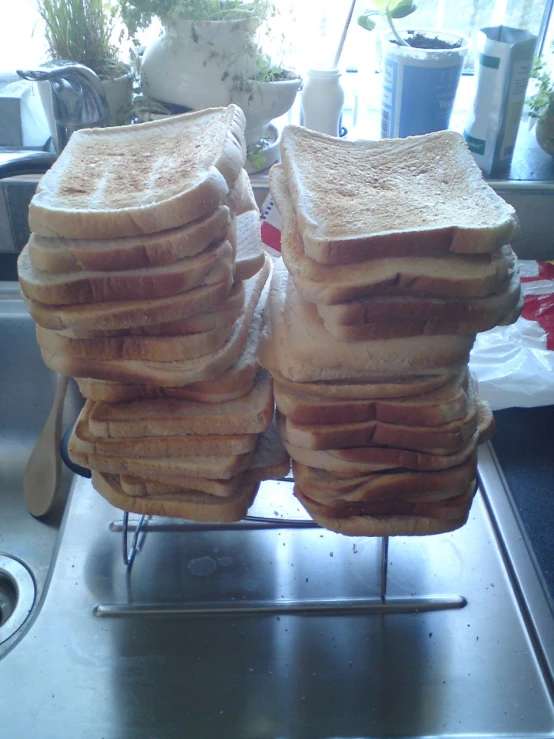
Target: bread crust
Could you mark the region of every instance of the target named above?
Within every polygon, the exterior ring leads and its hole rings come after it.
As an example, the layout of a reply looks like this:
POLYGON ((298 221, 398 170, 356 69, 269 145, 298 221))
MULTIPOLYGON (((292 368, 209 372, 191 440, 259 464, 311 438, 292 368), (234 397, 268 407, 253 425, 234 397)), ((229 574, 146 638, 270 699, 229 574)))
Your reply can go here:
POLYGON ((275 165, 270 172, 270 189, 282 219, 281 243, 282 257, 304 299, 322 305, 338 305, 334 312, 359 310, 350 302, 370 296, 413 296, 421 298, 431 295, 450 299, 489 296, 504 288, 515 263, 515 257, 510 247, 506 246, 491 253, 475 255, 457 255, 423 256, 416 254, 411 257, 377 257, 369 253, 364 262, 332 265, 318 263, 306 255, 299 230, 294 207, 282 165, 275 165))
POLYGON ((361 382, 388 377, 389 381, 427 375, 451 375, 466 366, 475 335, 435 336, 418 337, 418 341, 408 338, 353 342, 339 342, 326 331, 314 305, 303 301, 280 259, 276 264, 268 301, 266 325, 262 334, 258 356, 260 364, 271 372, 277 371, 292 382, 306 382, 346 380, 361 382))
POLYGON ((400 139, 373 141, 346 141, 297 126, 288 126, 282 131, 281 156, 306 253, 311 258, 323 264, 343 264, 363 261, 368 258, 456 253, 479 253, 490 252, 512 241, 520 230, 515 211, 487 185, 461 134, 445 131, 400 139), (396 196, 402 188, 402 199, 396 196))
POLYGON ((464 512, 456 518, 448 519, 437 519, 422 515, 348 516, 338 518, 325 515, 317 504, 306 497, 297 485, 295 485, 295 495, 316 523, 324 528, 348 536, 369 536, 373 537, 396 536, 417 536, 439 534, 455 530, 463 526, 467 521, 471 506, 471 502, 466 506, 464 512))
POLYGON ((245 156, 244 115, 238 106, 231 105, 226 108, 209 109, 136 125, 97 129, 85 129, 75 132, 55 164, 42 178, 29 208, 29 223, 31 231, 42 236, 82 239, 110 239, 153 233, 177 227, 203 217, 221 205, 241 172, 245 156))
POLYGON ((165 516, 197 521, 220 523, 241 521, 253 502, 259 487, 259 483, 253 483, 242 487, 231 496, 221 498, 196 491, 183 491, 175 495, 134 497, 127 495, 123 492, 117 476, 93 471, 92 484, 99 493, 114 506, 124 511, 140 514, 165 516))

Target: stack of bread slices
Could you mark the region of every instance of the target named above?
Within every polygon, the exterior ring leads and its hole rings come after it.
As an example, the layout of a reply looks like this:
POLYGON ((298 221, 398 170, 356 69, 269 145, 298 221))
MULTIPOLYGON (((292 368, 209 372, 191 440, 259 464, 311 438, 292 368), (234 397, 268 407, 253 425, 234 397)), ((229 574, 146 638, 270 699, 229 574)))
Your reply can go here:
POLYGON ((20 285, 37 326, 37 337, 45 363, 58 372, 75 377, 86 401, 68 444, 72 460, 91 469, 93 484, 102 495, 124 510, 212 521, 228 521, 242 519, 264 477, 288 473, 289 459, 273 427, 273 401, 271 377, 257 365, 256 352, 272 266, 261 247, 258 210, 245 170, 244 115, 233 105, 134 126, 77 131, 51 170, 42 178, 29 210, 31 237, 18 262, 20 285))
POLYGON ((282 259, 275 269, 259 353, 260 363, 272 373, 280 434, 293 460, 295 493, 312 517, 325 528, 352 535, 427 534, 456 529, 466 521, 476 487, 477 445, 492 435, 493 417, 466 368, 476 333, 517 319, 522 305, 517 263, 509 244, 519 229, 514 211, 485 183, 461 136, 448 131, 405 139, 349 142, 293 126, 284 130, 281 146, 282 162, 271 170, 270 190, 282 217, 282 259))

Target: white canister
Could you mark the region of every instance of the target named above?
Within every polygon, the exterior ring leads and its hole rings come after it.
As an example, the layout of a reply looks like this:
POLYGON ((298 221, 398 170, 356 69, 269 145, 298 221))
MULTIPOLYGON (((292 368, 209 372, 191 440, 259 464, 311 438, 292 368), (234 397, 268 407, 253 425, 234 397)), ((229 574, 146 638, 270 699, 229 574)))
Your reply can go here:
POLYGON ((344 92, 340 80, 341 75, 339 69, 323 70, 308 70, 307 80, 303 88, 301 98, 301 125, 316 131, 334 136, 339 136, 341 118, 344 101, 344 92))

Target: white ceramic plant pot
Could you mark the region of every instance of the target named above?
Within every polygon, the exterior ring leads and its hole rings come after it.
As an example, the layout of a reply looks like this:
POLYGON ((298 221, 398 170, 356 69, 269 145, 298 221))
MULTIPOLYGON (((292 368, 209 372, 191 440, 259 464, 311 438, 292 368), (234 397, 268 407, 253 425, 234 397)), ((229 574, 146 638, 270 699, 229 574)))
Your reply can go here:
POLYGON ((239 83, 254 77, 256 72, 257 50, 255 40, 255 30, 251 17, 243 20, 223 21, 179 21, 148 46, 144 53, 141 65, 142 86, 147 95, 161 102, 178 105, 197 110, 209 107, 225 105, 231 103, 231 90, 239 83))
POLYGON ((453 49, 422 49, 399 45, 393 42, 394 36, 390 33, 385 39, 382 47, 383 60, 382 138, 418 135, 446 129, 448 127, 457 89, 468 47, 467 40, 457 34, 446 33, 427 29, 416 29, 413 33, 421 33, 431 37, 437 37, 448 42, 462 41, 461 47, 453 49))
POLYGON ((301 78, 271 82, 258 82, 252 81, 247 84, 247 89, 243 90, 234 89, 231 93, 231 101, 241 107, 245 114, 246 120, 245 136, 247 148, 254 146, 264 138, 268 130, 269 125, 272 120, 283 115, 291 108, 294 103, 296 95, 301 85, 301 78))

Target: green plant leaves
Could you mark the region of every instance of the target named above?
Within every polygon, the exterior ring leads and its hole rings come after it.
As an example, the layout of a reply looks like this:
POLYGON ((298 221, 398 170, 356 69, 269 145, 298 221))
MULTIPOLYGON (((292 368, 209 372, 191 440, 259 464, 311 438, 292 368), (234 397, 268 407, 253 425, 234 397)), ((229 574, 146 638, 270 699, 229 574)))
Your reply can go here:
POLYGON ((411 0, 401 0, 389 11, 392 18, 396 19, 400 19, 406 17, 411 14, 416 10, 416 4, 411 0))
POLYGON ((357 21, 359 26, 360 26, 366 30, 370 31, 374 29, 376 25, 376 22, 370 16, 380 15, 379 11, 371 10, 366 10, 363 14, 358 17, 357 21))

